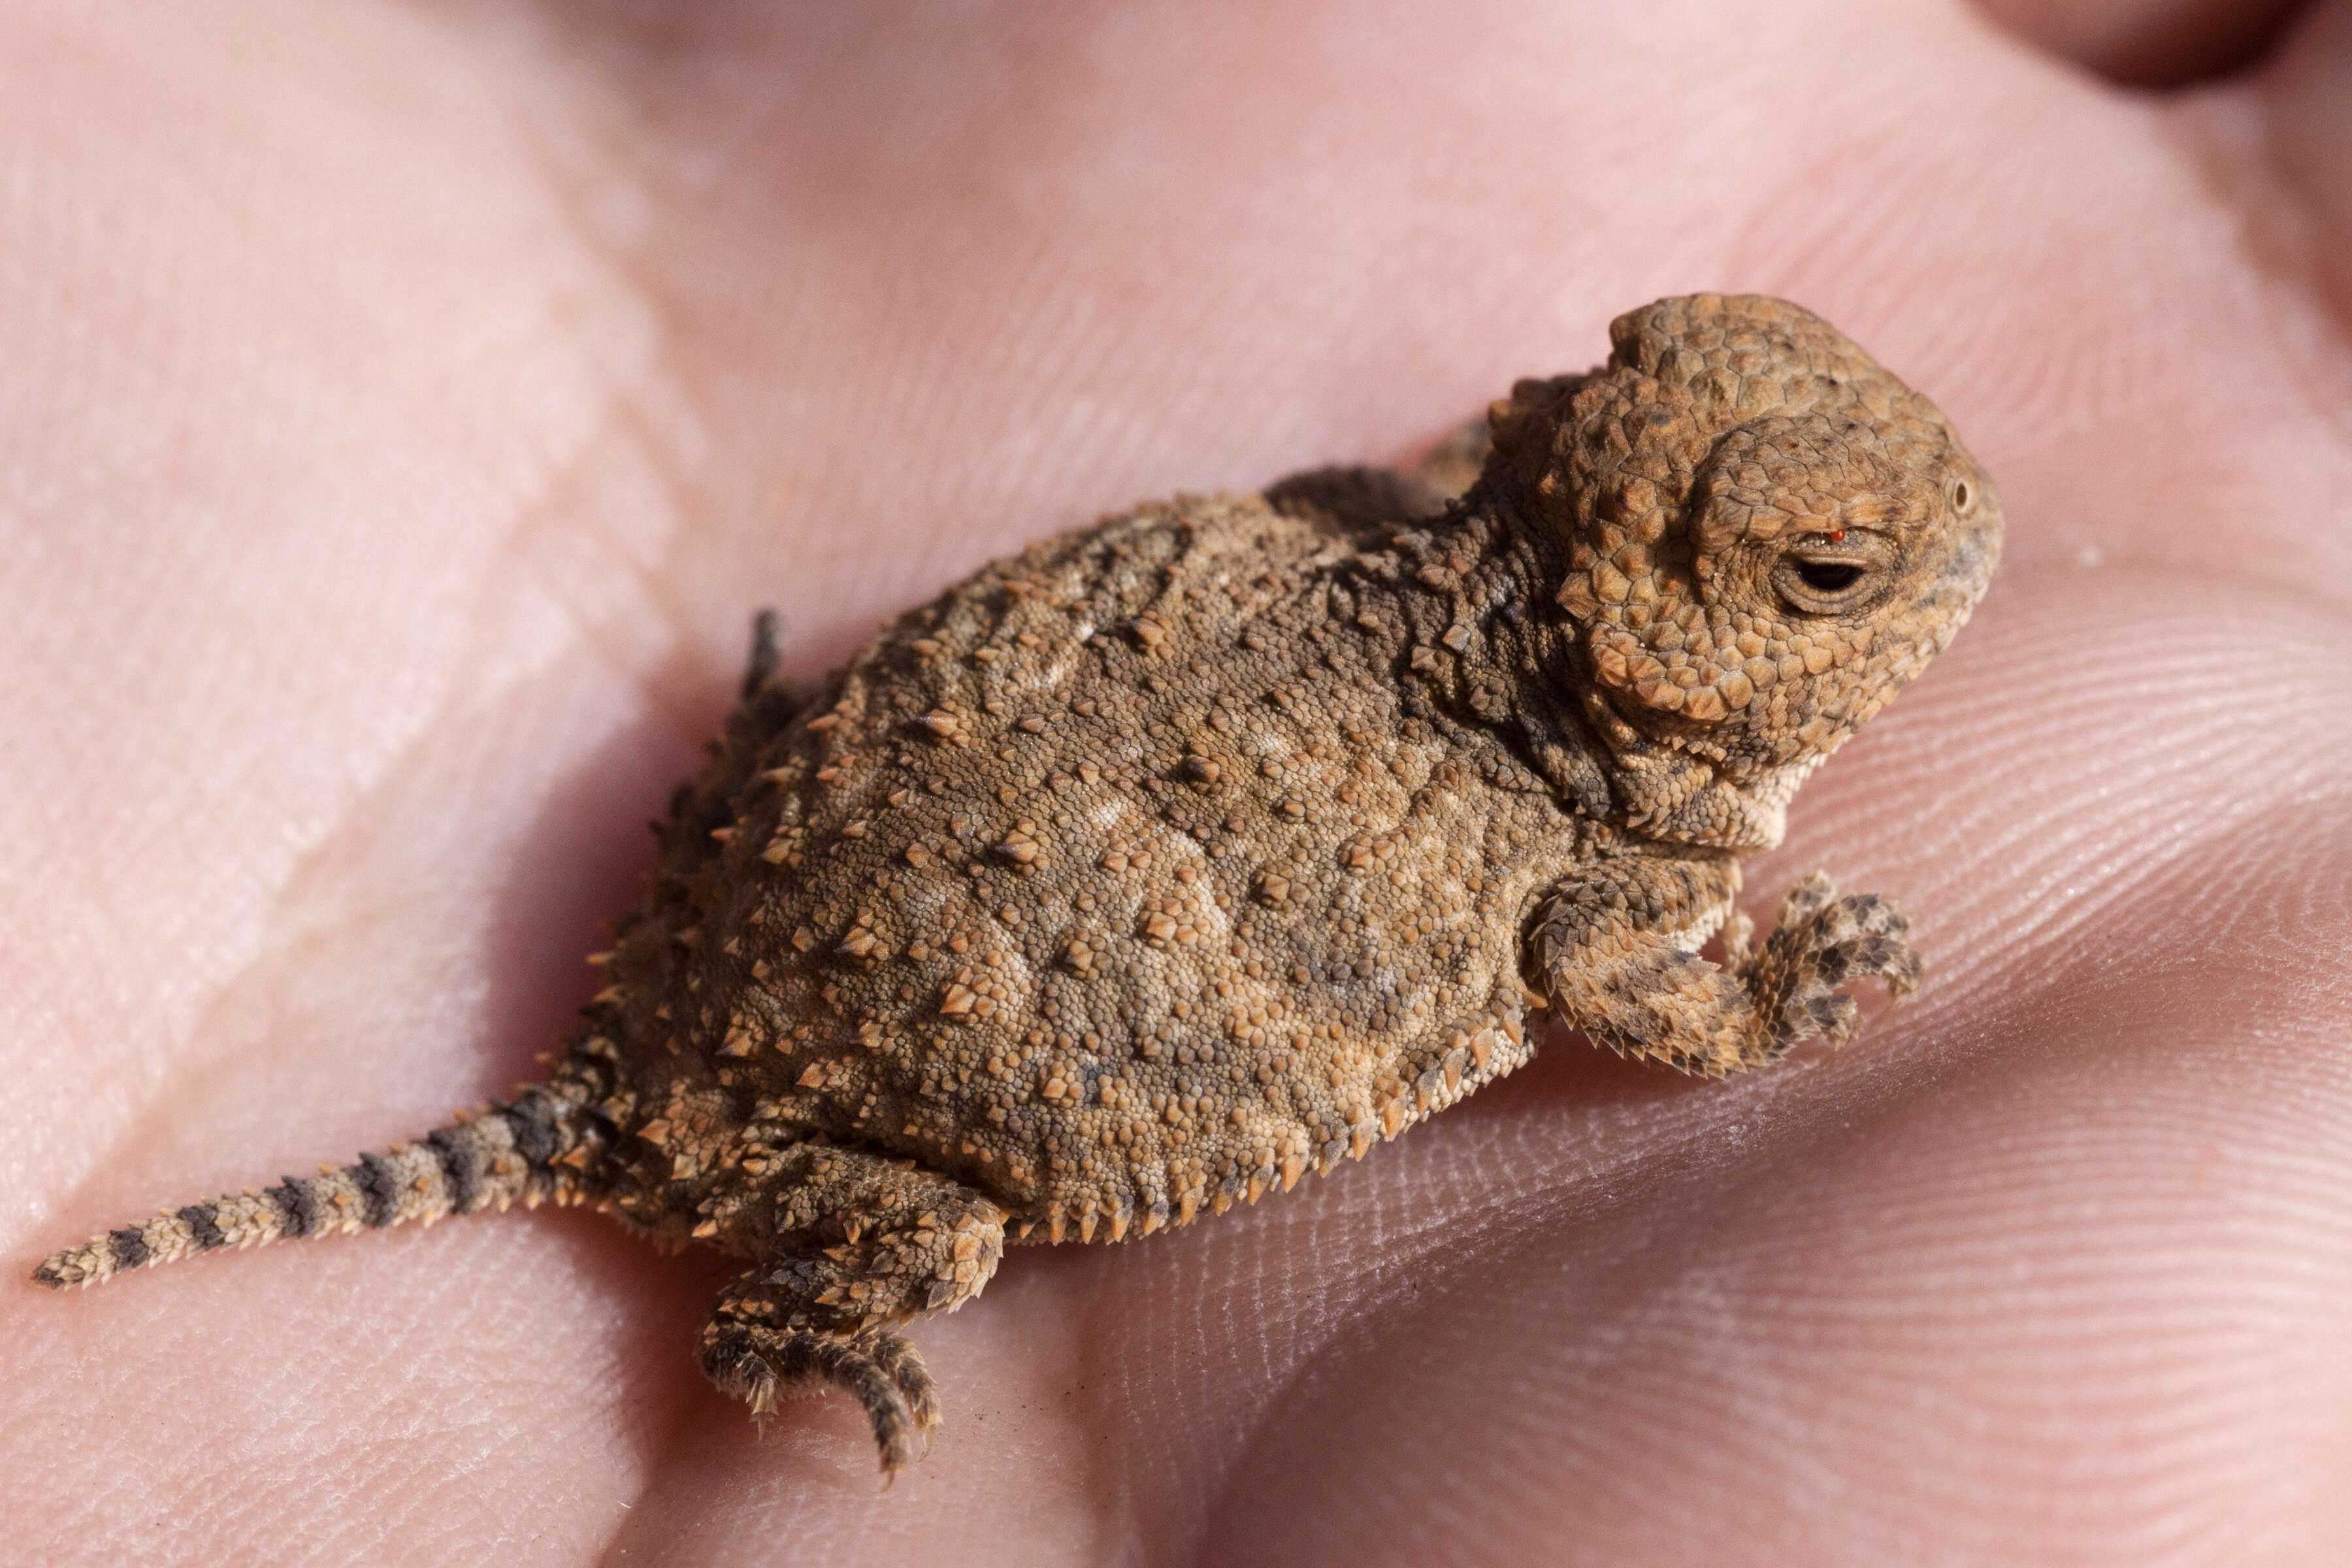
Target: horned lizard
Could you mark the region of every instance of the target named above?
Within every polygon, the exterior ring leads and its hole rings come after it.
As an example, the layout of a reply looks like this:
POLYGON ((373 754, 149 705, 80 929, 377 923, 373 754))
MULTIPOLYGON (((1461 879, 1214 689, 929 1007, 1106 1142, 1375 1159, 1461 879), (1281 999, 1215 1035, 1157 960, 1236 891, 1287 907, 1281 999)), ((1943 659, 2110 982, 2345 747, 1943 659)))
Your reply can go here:
POLYGON ((1614 1050, 1709 1076, 1769 1062, 1809 1037, 1849 1037, 1858 1014, 1841 984, 1874 975, 1906 992, 1919 970, 1895 908, 1806 878, 1759 945, 1736 904, 1742 856, 1776 844, 1792 791, 1952 638, 1987 586, 2002 534, 1996 492, 1937 411, 1815 316, 1764 297, 1664 300, 1616 320, 1605 366, 1524 383, 1419 474, 1322 469, 1245 496, 1181 496, 1030 547, 903 616, 814 691, 782 678, 763 620, 739 708, 658 832, 658 870, 598 963, 607 975, 547 1077, 511 1100, 347 1167, 174 1209, 55 1255, 36 1278, 63 1287, 212 1249, 548 1201, 593 1205, 662 1242, 703 1241, 748 1261, 700 1335, 705 1372, 762 1413, 782 1394, 838 1386, 863 1403, 887 1471, 907 1466, 940 1415, 933 1382, 901 1328, 979 1294, 1009 1241, 1117 1241, 1191 1222, 1364 1153, 1530 1059, 1544 1008, 1614 1050))

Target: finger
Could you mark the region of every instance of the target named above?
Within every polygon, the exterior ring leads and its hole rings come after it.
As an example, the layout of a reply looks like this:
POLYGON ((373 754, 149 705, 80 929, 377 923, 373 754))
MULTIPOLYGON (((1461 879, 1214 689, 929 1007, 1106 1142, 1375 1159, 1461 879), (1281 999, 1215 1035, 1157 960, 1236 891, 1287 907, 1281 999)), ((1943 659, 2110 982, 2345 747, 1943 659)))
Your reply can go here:
POLYGON ((1983 0, 1982 10, 2026 40, 2116 81, 2143 87, 2172 87, 2221 77, 2245 68, 2263 56, 2311 5, 2305 0, 2069 0, 2057 4, 2031 4, 2024 0, 1983 0))

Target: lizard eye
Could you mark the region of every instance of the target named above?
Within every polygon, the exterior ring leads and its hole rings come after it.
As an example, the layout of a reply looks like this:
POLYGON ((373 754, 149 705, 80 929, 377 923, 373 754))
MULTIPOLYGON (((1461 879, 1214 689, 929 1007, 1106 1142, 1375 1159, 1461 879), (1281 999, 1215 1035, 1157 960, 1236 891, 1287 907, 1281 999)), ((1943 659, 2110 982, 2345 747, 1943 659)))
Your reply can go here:
POLYGON ((1976 498, 1974 488, 1964 479, 1954 480, 1950 493, 1951 505, 1956 513, 1965 515, 1971 508, 1976 498))
POLYGON ((1860 607, 1878 592, 1888 563, 1881 542, 1867 532, 1842 530, 1803 540, 1774 563, 1771 572, 1772 587, 1789 608, 1808 616, 1838 616, 1860 607))
POLYGON ((1849 587, 1864 574, 1864 569, 1858 565, 1843 563, 1799 562, 1796 566, 1797 574, 1808 586, 1825 594, 1836 594, 1849 587))

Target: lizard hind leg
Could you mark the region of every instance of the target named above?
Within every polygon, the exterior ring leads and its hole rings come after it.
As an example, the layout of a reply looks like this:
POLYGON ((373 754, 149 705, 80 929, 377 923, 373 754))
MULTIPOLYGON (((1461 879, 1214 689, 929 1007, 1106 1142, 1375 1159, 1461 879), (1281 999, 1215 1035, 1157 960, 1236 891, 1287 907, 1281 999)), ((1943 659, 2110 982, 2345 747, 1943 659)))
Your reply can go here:
POLYGON ((747 1402, 755 1418, 772 1415, 781 1398, 814 1395, 830 1387, 846 1392, 863 1406, 872 1427, 883 1471, 893 1474, 912 1463, 941 1415, 936 1387, 918 1351, 903 1335, 887 1327, 845 1331, 814 1328, 794 1321, 803 1315, 790 1290, 778 1290, 760 1269, 743 1275, 723 1293, 703 1333, 699 1359, 706 1373, 721 1391, 747 1402))
POLYGON ((723 1292, 700 1338, 700 1364, 719 1389, 749 1403, 756 1416, 772 1412, 778 1399, 839 1388, 859 1401, 870 1421, 885 1473, 910 1465, 941 1415, 936 1387, 919 1354, 898 1329, 905 1323, 958 1308, 985 1286, 1003 1253, 1005 1214, 984 1196, 945 1177, 860 1151, 806 1144, 780 1160, 770 1261, 739 1278, 723 1292))

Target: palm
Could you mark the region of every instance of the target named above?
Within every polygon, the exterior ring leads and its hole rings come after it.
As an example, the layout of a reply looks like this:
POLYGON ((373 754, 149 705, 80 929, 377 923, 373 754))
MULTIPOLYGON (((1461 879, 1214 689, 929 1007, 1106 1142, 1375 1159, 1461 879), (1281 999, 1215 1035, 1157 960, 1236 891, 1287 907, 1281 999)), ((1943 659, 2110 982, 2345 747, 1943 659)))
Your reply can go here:
POLYGON ((589 984, 578 962, 648 859, 642 829, 723 709, 752 607, 778 605, 804 672, 986 556, 1131 499, 1410 448, 1527 374, 1589 363, 1612 311, 1669 290, 1757 288, 1818 308, 1943 405, 2006 488, 2011 563, 1956 651, 1801 797, 1789 848, 1750 869, 1758 906, 1813 864, 1907 907, 1931 968, 1921 995, 1849 1051, 1714 1087, 1628 1068, 1561 1038, 1536 1068, 1340 1174, 1199 1230, 1117 1248, 1016 1253, 980 1306, 919 1331, 950 1406, 938 1451, 885 1498, 847 1404, 792 1407, 762 1437, 696 1373, 689 1347, 723 1263, 659 1259, 591 1216, 543 1215, 205 1262, 78 1299, 7 1298, 0 1531, 60 1556, 226 1559, 981 1561, 2341 1561, 2352 1460, 2352 1072, 2343 1053, 2352 872, 2347 293, 2341 99, 2352 8, 2325 5, 2250 84, 2162 110, 2112 96, 1939 7, 1778 6, 1769 26, 1697 0, 1662 6, 1244 10, 1220 28, 1075 6, 867 23, 840 8, 679 7, 666 23, 569 7, 13 9, 0 53, 0 316, 11 893, 5 905, 7 1227, 20 1268, 100 1224, 408 1135, 525 1076, 589 984))

